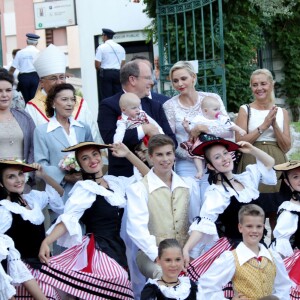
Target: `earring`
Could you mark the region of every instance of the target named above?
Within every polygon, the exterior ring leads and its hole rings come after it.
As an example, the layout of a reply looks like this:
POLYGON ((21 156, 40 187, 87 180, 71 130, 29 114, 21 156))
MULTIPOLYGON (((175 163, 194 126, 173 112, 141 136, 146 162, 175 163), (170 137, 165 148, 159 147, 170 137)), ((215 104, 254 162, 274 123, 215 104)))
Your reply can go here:
POLYGON ((56 113, 55 106, 54 108, 53 106, 54 112, 53 116, 56 117, 56 113))

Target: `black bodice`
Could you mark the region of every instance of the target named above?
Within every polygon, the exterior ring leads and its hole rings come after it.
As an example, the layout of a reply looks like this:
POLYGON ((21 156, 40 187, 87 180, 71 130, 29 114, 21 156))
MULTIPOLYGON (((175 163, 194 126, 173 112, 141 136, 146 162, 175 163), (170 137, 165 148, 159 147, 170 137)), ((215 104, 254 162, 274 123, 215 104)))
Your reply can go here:
POLYGON ((88 234, 93 232, 96 244, 96 248, 102 251, 112 258, 116 260, 122 267, 127 267, 126 251, 125 245, 123 241, 120 236, 120 232, 122 217, 125 209, 121 209, 116 206, 111 205, 105 200, 103 196, 97 195, 96 199, 90 208, 86 210, 80 220, 86 227, 86 233, 88 234))
POLYGON ((45 231, 44 224, 39 225, 35 225, 31 223, 31 222, 27 220, 23 220, 22 216, 18 214, 12 213, 12 224, 10 228, 4 233, 12 238, 15 244, 15 248, 19 251, 23 260, 32 259, 37 259, 38 257, 39 251, 41 244, 45 237, 45 231))
POLYGON ((238 202, 235 196, 231 196, 230 201, 230 203, 223 213, 219 215, 218 219, 217 219, 216 223, 220 237, 226 237, 230 239, 237 240, 242 240, 242 236, 238 229, 238 212, 241 207, 246 204, 238 202))

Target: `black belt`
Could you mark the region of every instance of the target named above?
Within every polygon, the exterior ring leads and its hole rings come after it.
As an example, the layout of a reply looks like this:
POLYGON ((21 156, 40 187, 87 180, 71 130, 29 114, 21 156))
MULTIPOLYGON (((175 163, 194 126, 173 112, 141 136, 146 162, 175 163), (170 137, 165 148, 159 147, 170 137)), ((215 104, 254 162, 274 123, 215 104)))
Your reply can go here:
POLYGON ((118 69, 106 68, 107 69, 102 69, 105 70, 116 71, 120 71, 120 69, 118 69))

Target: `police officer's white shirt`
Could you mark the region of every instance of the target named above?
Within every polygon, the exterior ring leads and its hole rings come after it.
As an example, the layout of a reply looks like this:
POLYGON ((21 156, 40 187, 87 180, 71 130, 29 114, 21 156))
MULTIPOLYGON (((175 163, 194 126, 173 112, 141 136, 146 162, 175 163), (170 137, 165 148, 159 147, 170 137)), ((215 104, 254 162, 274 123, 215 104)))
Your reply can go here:
POLYGON ((39 52, 39 51, 36 47, 32 45, 28 45, 27 47, 17 52, 17 53, 13 61, 12 66, 20 71, 20 73, 27 73, 34 72, 36 71, 33 65, 33 61, 39 52))
POLYGON ((95 60, 101 62, 101 68, 106 69, 120 69, 120 67, 122 60, 125 60, 125 51, 123 47, 115 42, 111 39, 109 39, 103 44, 99 45, 96 51, 96 53, 95 60))

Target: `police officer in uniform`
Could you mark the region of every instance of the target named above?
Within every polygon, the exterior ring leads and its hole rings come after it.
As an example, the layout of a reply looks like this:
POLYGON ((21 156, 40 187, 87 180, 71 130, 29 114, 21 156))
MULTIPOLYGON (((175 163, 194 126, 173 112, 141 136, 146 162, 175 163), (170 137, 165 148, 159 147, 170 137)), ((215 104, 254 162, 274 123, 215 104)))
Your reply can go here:
POLYGON ((27 41, 27 47, 17 52, 17 53, 9 70, 9 74, 13 74, 16 69, 20 70, 19 71, 18 79, 19 81, 17 89, 21 92, 23 96, 26 103, 33 98, 36 92, 39 82, 39 77, 33 65, 33 61, 39 52, 39 50, 35 47, 38 43, 39 36, 35 34, 31 33, 26 33, 27 41))
POLYGON ((102 99, 112 96, 122 90, 120 82, 120 70, 121 66, 125 63, 125 49, 120 45, 113 41, 113 37, 115 32, 109 29, 103 28, 102 31, 102 38, 103 44, 99 45, 96 51, 95 62, 95 68, 97 69, 100 79, 100 84, 102 96, 102 99))

